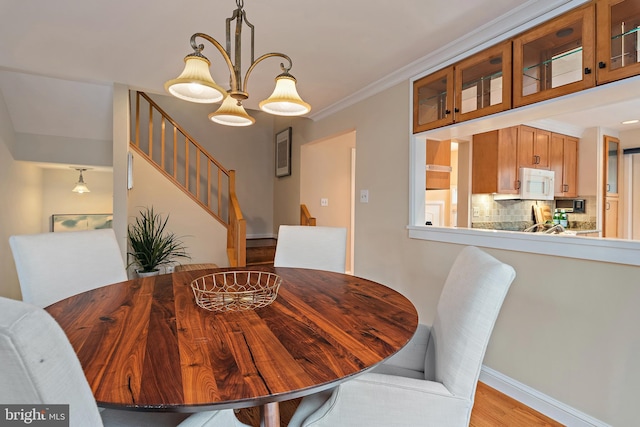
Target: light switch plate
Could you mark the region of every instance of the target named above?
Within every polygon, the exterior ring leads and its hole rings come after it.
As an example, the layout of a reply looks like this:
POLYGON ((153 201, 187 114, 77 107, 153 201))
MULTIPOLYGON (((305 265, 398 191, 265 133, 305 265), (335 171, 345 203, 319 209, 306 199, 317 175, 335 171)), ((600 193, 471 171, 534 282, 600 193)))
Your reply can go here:
POLYGON ((360 191, 360 202, 363 203, 368 203, 368 201, 369 195, 368 190, 364 189, 360 191))
POLYGON ((328 198, 321 198, 321 206, 325 207, 329 205, 328 198))

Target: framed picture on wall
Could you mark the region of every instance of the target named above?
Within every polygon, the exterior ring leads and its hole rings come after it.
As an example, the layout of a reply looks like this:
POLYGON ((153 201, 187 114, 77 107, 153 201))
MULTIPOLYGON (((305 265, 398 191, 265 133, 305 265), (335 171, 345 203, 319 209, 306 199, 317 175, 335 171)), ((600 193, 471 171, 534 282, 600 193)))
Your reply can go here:
POLYGON ((276 177, 291 176, 291 140, 292 128, 289 127, 277 133, 275 137, 275 143, 276 147, 275 158, 276 159, 275 170, 276 177))
POLYGON ((108 228, 112 228, 113 214, 52 214, 51 231, 56 232, 75 231, 99 229, 108 228))

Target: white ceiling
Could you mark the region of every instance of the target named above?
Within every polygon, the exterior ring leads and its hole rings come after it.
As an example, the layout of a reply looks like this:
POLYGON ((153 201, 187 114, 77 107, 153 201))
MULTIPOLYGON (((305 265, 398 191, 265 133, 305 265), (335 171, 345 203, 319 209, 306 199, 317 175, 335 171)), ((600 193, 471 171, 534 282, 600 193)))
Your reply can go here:
MULTIPOLYGON (((99 1, 73 0, 0 0, 0 87, 16 132, 110 140, 111 133, 111 91, 112 83, 118 83, 151 93, 164 93, 163 83, 181 73, 184 55, 191 53, 190 36, 197 31, 207 33, 223 44, 225 20, 237 6, 232 0, 121 0, 99 1)), ((401 1, 375 0, 278 0, 262 1, 246 0, 245 7, 248 19, 255 27, 255 57, 272 51, 288 54, 294 62, 291 72, 298 80, 298 89, 302 97, 313 106, 310 117, 337 106, 356 95, 400 76, 405 80, 416 74, 415 65, 437 52, 444 58, 443 48, 482 29, 486 30, 503 15, 513 16, 513 27, 556 6, 581 0, 409 0, 401 1)), ((252 109, 272 91, 274 77, 279 73, 279 59, 268 59, 254 69, 248 87, 250 98, 244 104, 252 109)), ((213 62, 213 78, 224 87, 229 73, 219 54, 211 44, 205 41, 204 53, 213 62)), ((243 45, 245 54, 250 44, 245 39, 243 45)), ((243 58, 243 69, 247 68, 249 60, 243 58)))

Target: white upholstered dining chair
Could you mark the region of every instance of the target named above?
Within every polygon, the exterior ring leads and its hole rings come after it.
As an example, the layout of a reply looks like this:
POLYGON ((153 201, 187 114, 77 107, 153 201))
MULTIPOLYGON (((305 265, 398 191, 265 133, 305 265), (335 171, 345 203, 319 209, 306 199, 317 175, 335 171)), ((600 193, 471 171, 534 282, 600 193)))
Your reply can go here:
POLYGON ((475 391, 484 355, 495 323, 508 290, 515 277, 514 269, 475 247, 465 247, 455 260, 447 278, 438 303, 432 328, 421 324, 413 338, 402 350, 369 373, 365 373, 331 390, 304 398, 293 417, 289 426, 314 426, 369 427, 468 426, 474 401, 475 391))
POLYGON ((79 361, 64 332, 53 318, 42 308, 19 301, 0 297, 0 385, 0 403, 5 404, 30 405, 69 404, 69 427, 129 426, 144 427, 178 426, 182 427, 215 426, 242 426, 231 410, 200 413, 191 417, 187 414, 163 412, 142 412, 112 409, 99 410, 79 361))
POLYGON ((274 262, 274 267, 290 267, 314 269, 345 273, 346 263, 346 228, 342 227, 310 226, 301 226, 281 225, 279 229, 274 262))
POLYGON ((120 249, 113 230, 109 229, 83 231, 47 233, 11 236, 9 240, 17 271, 23 299, 25 301, 41 307, 45 307, 70 296, 106 285, 128 280, 127 275, 120 249))

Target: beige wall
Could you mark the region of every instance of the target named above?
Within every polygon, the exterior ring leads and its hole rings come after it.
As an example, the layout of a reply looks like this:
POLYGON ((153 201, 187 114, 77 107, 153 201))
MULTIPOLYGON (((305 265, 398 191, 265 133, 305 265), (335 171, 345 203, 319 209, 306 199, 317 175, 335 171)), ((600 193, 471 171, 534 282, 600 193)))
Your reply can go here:
MULTIPOLYGON (((350 248, 351 216, 351 167, 352 149, 355 149, 355 132, 350 132, 330 138, 306 144, 301 147, 301 173, 300 202, 308 207, 318 226, 347 227, 347 248, 350 248), (321 198, 326 198, 329 206, 321 206, 321 198)), ((346 271, 351 271, 350 257, 347 255, 346 271)))
MULTIPOLYGON (((640 319, 640 311, 636 306, 640 298, 640 268, 613 264, 498 250, 487 251, 515 267, 518 275, 511 288, 496 326, 485 360, 487 366, 602 421, 617 426, 637 424, 636 403, 640 381, 640 341, 636 332, 640 319)), ((355 274, 385 283, 408 296, 418 308, 422 322, 430 323, 447 271, 461 248, 457 245, 409 239, 407 235, 409 196, 409 82, 398 85, 315 123, 300 123, 298 139, 294 139, 294 151, 301 144, 353 129, 357 132, 356 194, 363 188, 370 189, 369 204, 356 203, 355 258, 355 274)), ((297 196, 296 190, 276 182, 275 195, 283 203, 276 206, 275 218, 283 218, 293 211, 297 196)))
POLYGON ((83 173, 84 180, 90 190, 90 193, 80 194, 71 191, 78 179, 79 173, 73 169, 43 169, 42 206, 42 224, 40 232, 51 232, 51 215, 56 214, 96 214, 113 213, 113 172, 103 170, 99 171, 89 170, 83 173))
POLYGON ((212 262, 222 266, 228 266, 228 261, 226 253, 226 228, 191 200, 184 192, 167 180, 152 166, 143 158, 134 153, 133 169, 134 173, 133 182, 135 186, 129 191, 128 212, 128 222, 133 222, 141 209, 148 207, 153 207, 155 212, 160 214, 165 218, 169 215, 167 229, 180 237, 192 259, 179 261, 183 263, 207 263, 212 262))
POLYGON ((218 104, 199 104, 187 102, 170 96, 152 95, 153 99, 195 139, 226 168, 236 170, 236 190, 241 208, 247 224, 247 237, 271 237, 273 233, 273 185, 275 174, 275 148, 274 135, 280 128, 274 130, 273 116, 259 111, 248 111, 257 120, 254 125, 244 128, 222 126, 209 121, 207 116, 218 107, 218 104))
MULTIPOLYGON (((295 118, 276 117, 274 128, 279 131, 288 127, 292 127, 292 143, 291 166, 292 174, 289 176, 274 178, 273 199, 273 234, 277 234, 278 226, 284 224, 299 224, 300 218, 300 200, 301 176, 300 172, 301 168, 301 145, 314 141, 303 134, 305 128, 312 123, 309 119, 295 118)), ((273 146, 275 150, 275 141, 273 146)))
POLYGON ((15 140, 13 129, 5 103, 0 91, 0 199, 2 203, 2 214, 0 214, 0 276, 2 280, 0 284, 0 296, 21 299, 21 295, 16 271, 8 240, 11 235, 36 233, 41 231, 42 203, 42 186, 43 178, 41 169, 27 162, 15 162, 8 147, 13 147, 15 140))

